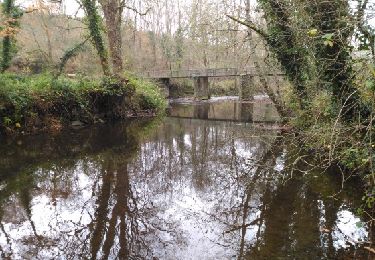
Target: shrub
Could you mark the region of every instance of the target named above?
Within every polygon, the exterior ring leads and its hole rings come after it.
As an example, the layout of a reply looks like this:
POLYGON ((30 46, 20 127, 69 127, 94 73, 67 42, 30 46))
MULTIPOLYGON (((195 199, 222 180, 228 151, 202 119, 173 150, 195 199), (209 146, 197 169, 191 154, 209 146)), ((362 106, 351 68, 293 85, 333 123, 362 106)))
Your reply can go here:
POLYGON ((150 81, 144 80, 146 79, 137 78, 133 75, 127 73, 127 77, 129 81, 130 86, 134 87, 135 91, 136 97, 141 108, 142 109, 150 109, 158 111, 162 111, 166 108, 167 104, 166 100, 160 88, 154 83, 150 81))
POLYGON ((94 80, 83 77, 70 78, 62 77, 56 79, 50 74, 44 74, 29 76, 20 76, 7 73, 0 75, 0 130, 6 127, 16 129, 22 129, 34 127, 34 122, 49 119, 60 121, 65 121, 80 120, 88 123, 97 121, 98 117, 113 118, 120 118, 137 115, 139 110, 143 111, 148 110, 153 113, 162 111, 166 106, 165 99, 155 84, 131 76, 129 82, 123 79, 109 78, 105 78, 101 80, 94 80))

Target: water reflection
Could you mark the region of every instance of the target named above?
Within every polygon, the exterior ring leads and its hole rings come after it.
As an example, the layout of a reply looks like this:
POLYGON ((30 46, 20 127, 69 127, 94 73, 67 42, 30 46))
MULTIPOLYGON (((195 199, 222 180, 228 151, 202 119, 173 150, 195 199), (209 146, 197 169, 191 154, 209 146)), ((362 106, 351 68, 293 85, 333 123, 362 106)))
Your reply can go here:
POLYGON ((279 117, 273 104, 263 100, 257 100, 254 102, 242 102, 230 100, 223 100, 219 102, 204 102, 192 104, 182 104, 184 103, 175 104, 170 108, 169 113, 171 117, 200 119, 205 120, 250 122, 259 123, 273 123, 278 121, 279 117))
MULTIPOLYGON (((1 146, 0 150, 5 155, 0 163, 2 180, 0 186, 0 250, 2 258, 17 259, 239 259, 272 259, 278 257, 294 259, 340 258, 356 255, 366 256, 349 243, 367 240, 368 232, 366 226, 357 229, 356 224, 359 220, 353 213, 358 202, 350 190, 343 190, 335 200, 328 197, 340 190, 340 184, 326 174, 302 176, 295 172, 292 179, 287 166, 293 164, 295 156, 281 141, 276 132, 257 128, 241 123, 169 118, 156 127, 146 123, 120 124, 56 136, 27 138, 13 141, 1 146)), ((309 165, 293 165, 302 169, 309 165)))

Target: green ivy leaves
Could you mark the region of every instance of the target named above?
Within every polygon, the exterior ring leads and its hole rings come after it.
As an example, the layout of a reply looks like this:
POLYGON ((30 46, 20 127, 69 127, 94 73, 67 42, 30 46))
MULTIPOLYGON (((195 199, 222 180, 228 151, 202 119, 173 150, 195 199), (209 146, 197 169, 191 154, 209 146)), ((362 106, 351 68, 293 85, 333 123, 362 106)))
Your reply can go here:
POLYGON ((318 37, 320 33, 318 29, 314 28, 307 31, 307 35, 310 37, 315 38, 321 38, 319 39, 323 40, 323 45, 329 47, 333 47, 334 45, 334 34, 332 33, 324 34, 320 37, 318 37))
POLYGON ((332 33, 328 33, 330 34, 325 34, 321 37, 323 40, 323 44, 326 46, 332 47, 334 46, 334 42, 333 40, 334 34, 332 33))
POLYGON ((318 34, 319 33, 317 29, 312 29, 307 32, 308 36, 312 37, 316 37, 318 34))

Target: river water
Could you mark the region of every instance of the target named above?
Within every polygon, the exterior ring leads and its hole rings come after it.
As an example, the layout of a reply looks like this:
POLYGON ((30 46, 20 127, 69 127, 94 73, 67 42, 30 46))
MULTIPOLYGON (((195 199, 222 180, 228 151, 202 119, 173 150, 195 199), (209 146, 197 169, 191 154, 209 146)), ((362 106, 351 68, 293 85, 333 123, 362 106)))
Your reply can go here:
POLYGON ((220 101, 219 103, 175 104, 170 109, 168 118, 118 123, 65 132, 55 135, 43 135, 2 140, 0 147, 1 158, 0 163, 0 257, 4 259, 372 259, 358 245, 370 239, 370 231, 363 219, 355 214, 360 205, 362 191, 354 179, 342 188, 341 175, 333 170, 323 172, 314 168, 305 155, 298 154, 298 147, 280 137, 275 122, 279 118, 270 102, 241 103, 234 101, 220 101))

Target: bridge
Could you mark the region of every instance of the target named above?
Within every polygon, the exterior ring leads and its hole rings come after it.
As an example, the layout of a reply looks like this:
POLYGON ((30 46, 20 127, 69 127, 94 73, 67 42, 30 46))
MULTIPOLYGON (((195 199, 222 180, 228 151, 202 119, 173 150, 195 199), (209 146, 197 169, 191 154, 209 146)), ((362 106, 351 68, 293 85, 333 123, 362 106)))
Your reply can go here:
POLYGON ((248 100, 253 98, 254 78, 258 77, 264 82, 267 77, 283 77, 285 74, 275 70, 271 69, 265 72, 256 67, 250 67, 245 69, 229 68, 199 69, 177 70, 159 70, 147 71, 142 74, 144 78, 157 80, 165 86, 167 96, 169 96, 170 86, 170 79, 178 79, 189 78, 194 80, 194 96, 198 99, 210 99, 209 78, 231 77, 235 77, 236 79, 240 79, 240 98, 248 100))
POLYGON ((275 71, 270 71, 267 73, 259 73, 255 67, 250 67, 242 70, 235 68, 226 68, 204 69, 199 69, 177 70, 158 70, 148 71, 143 73, 143 77, 148 78, 156 79, 173 78, 184 78, 205 77, 230 77, 246 75, 258 76, 263 75, 271 76, 278 75, 282 76, 285 74, 275 71))

